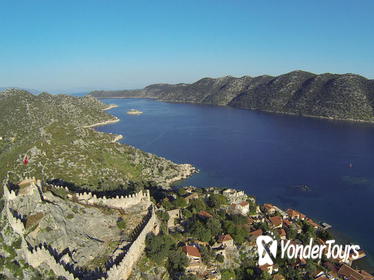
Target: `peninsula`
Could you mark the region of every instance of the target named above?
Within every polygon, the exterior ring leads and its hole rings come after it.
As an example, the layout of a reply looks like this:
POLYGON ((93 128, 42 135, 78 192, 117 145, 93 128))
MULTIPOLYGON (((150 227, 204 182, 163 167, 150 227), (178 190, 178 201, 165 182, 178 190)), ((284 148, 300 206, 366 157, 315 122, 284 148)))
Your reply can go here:
POLYGON ((303 71, 294 71, 277 77, 265 75, 256 77, 245 76, 238 78, 228 76, 220 78, 204 78, 192 84, 156 84, 150 85, 141 90, 105 91, 94 91, 88 94, 98 98, 153 98, 161 101, 170 102, 192 103, 230 106, 243 109, 258 110, 277 113, 289 114, 340 120, 374 122, 374 81, 356 74, 333 74, 327 73, 318 75, 303 71))

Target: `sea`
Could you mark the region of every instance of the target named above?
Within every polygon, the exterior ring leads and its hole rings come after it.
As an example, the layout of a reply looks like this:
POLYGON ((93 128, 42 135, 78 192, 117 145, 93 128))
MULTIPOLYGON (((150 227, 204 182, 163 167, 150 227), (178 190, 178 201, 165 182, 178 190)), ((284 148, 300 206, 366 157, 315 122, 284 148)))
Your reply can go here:
POLYGON ((120 118, 120 122, 96 128, 100 131, 124 135, 121 142, 179 163, 190 163, 199 169, 199 173, 177 184, 181 186, 192 185, 202 187, 214 186, 238 188, 255 197, 259 203, 272 203, 283 209, 292 208, 300 211, 316 221, 330 223, 339 240, 359 245, 367 252, 368 257, 353 264, 374 273, 374 124, 340 121, 275 114, 239 109, 223 106, 170 103, 149 99, 102 99, 109 104, 118 104, 117 108, 107 111, 120 118), (129 109, 136 109, 142 111, 142 115, 127 115, 129 109))

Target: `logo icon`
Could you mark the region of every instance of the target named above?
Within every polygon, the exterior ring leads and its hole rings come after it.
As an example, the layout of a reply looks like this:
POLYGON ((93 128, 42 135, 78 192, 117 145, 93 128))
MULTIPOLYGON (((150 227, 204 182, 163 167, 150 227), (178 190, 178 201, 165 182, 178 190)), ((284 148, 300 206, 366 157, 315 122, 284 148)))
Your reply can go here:
POLYGON ((258 252, 259 258, 258 262, 259 266, 261 266, 267 264, 271 265, 273 264, 272 255, 275 259, 277 252, 277 241, 273 239, 273 238, 269 236, 262 235, 258 237, 257 237, 256 241, 258 252))

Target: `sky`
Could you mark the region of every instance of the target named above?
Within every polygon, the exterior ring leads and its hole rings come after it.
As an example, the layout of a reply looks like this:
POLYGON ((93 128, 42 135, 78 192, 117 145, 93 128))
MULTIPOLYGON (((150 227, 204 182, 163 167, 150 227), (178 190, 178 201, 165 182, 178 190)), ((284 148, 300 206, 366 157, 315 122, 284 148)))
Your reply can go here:
POLYGON ((291 0, 187 0, 136 0, 132 1, 120 0, 0 0, 0 87, 20 87, 52 92, 83 92, 95 89, 126 89, 141 88, 149 84, 164 82, 168 83, 193 82, 203 77, 238 76, 248 75, 253 76, 265 74, 277 75, 296 70, 302 70, 318 73, 357 73, 373 80, 374 76, 374 0, 315 0, 311 1, 291 0))

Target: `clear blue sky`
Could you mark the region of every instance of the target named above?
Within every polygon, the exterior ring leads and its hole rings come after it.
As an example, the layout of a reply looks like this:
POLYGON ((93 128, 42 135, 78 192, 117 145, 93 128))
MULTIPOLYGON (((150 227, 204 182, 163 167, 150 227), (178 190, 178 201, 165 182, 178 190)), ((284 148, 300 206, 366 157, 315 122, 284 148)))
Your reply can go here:
POLYGON ((298 69, 319 73, 325 72, 344 73, 348 72, 361 74, 374 79, 374 1, 370 0, 275 0, 271 1, 229 0, 175 0, 161 1, 89 0, 0 0, 0 86, 15 86, 52 91, 81 91, 93 89, 108 89, 139 88, 155 82, 191 82, 205 76, 214 77, 229 75, 235 76, 268 74, 275 75, 298 69))

